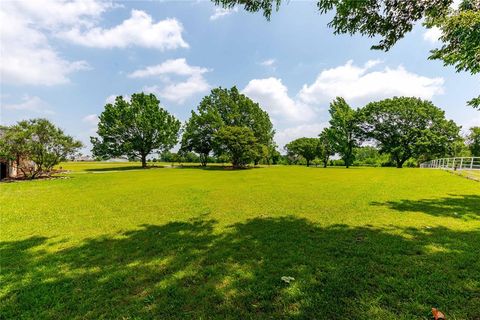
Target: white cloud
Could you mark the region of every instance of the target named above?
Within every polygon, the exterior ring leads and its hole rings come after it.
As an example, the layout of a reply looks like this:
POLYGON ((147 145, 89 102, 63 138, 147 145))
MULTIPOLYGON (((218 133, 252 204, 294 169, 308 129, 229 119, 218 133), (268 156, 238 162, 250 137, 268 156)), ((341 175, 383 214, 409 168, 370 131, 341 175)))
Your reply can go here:
POLYGON ((187 76, 200 75, 209 71, 208 69, 196 66, 189 66, 185 58, 178 58, 180 59, 167 60, 161 64, 147 67, 144 69, 137 70, 128 75, 132 78, 142 78, 147 77, 160 76, 170 74, 174 74, 183 76, 187 76))
POLYGON ((149 92, 156 94, 165 99, 175 102, 179 104, 183 104, 186 100, 196 94, 208 91, 211 87, 205 79, 205 78, 200 75, 190 76, 186 81, 176 83, 172 83, 165 86, 158 86, 158 85, 146 87, 145 86, 144 91, 149 92))
POLYGON ((249 82, 242 92, 257 102, 268 111, 278 129, 275 139, 279 146, 282 147, 291 140, 301 137, 316 137, 328 123, 320 112, 328 107, 328 103, 338 96, 342 96, 350 103, 354 103, 358 106, 370 101, 395 96, 415 96, 428 99, 443 92, 443 79, 426 77, 406 71, 401 65, 395 68, 381 67, 382 62, 378 60, 370 60, 362 66, 355 66, 351 60, 344 65, 321 71, 313 83, 304 85, 298 94, 289 95, 287 88, 280 79, 272 77, 264 79, 254 79, 249 82))
POLYGON ((273 66, 275 64, 276 60, 274 59, 269 59, 262 61, 260 64, 264 66, 273 66))
POLYGON ((238 8, 236 7, 232 8, 234 9, 226 8, 217 8, 219 7, 215 8, 214 13, 210 16, 210 20, 212 21, 229 15, 233 13, 238 12, 238 8))
POLYGON ((303 137, 317 137, 325 127, 328 127, 328 123, 324 122, 313 124, 304 124, 292 127, 289 127, 278 131, 275 135, 275 140, 281 150, 286 144, 295 139, 303 137))
POLYGON ((268 59, 263 61, 259 63, 260 65, 274 71, 276 70, 276 59, 271 58, 273 59, 268 59))
POLYGON ((304 85, 299 94, 300 99, 305 103, 312 104, 318 104, 330 101, 337 96, 341 96, 350 102, 364 103, 373 99, 380 99, 395 96, 413 96, 425 99, 430 99, 435 95, 442 94, 444 79, 440 77, 432 78, 423 76, 407 71, 402 65, 395 68, 384 67, 383 69, 375 71, 371 70, 374 66, 377 66, 381 62, 373 60, 367 62, 363 67, 353 65, 353 61, 349 60, 345 65, 325 70, 320 73, 314 83, 310 85, 304 85))
POLYGON ((165 99, 181 104, 189 98, 196 94, 208 91, 210 86, 204 77, 203 74, 211 70, 205 68, 196 66, 192 66, 187 63, 186 59, 180 58, 181 59, 167 60, 161 64, 147 67, 143 69, 137 70, 128 75, 131 78, 139 78, 154 77, 158 78, 164 83, 162 86, 158 85, 148 86, 144 88, 145 91, 154 93, 165 99), (170 79, 170 75, 186 77, 188 78, 183 81, 174 81, 170 79))
POLYGON ((0 108, 4 110, 19 111, 24 111, 24 112, 41 114, 50 115, 55 113, 51 110, 49 104, 44 101, 40 98, 36 96, 29 96, 27 95, 22 98, 22 102, 14 104, 2 104, 0 108))
POLYGON ((114 103, 117 96, 118 95, 111 94, 113 95, 109 95, 105 100, 105 103, 108 104, 112 104, 114 103))
POLYGON ((105 29, 98 27, 92 28, 82 31, 79 27, 60 33, 61 37, 83 46, 101 48, 124 48, 132 46, 137 46, 162 50, 181 48, 188 48, 188 45, 182 37, 183 27, 181 23, 175 19, 166 19, 155 23, 150 15, 143 11, 137 10, 131 10, 131 17, 120 24, 109 29, 105 29))
MULTIPOLYGON (((110 95, 105 99, 105 103, 108 104, 112 104, 114 103, 117 96, 119 96, 120 95, 113 94, 111 95, 110 95)), ((125 101, 130 102, 130 100, 131 96, 127 94, 122 95, 122 96, 125 101)))
POLYGON ((21 15, 8 3, 9 5, 2 4, 0 12, 0 20, 3 26, 0 30, 0 40, 2 44, 0 49, 0 53, 2 60, 0 67, 1 81, 4 83, 19 84, 40 85, 50 86, 69 82, 68 75, 76 71, 88 69, 88 64, 84 61, 69 61, 61 57, 50 45, 47 38, 44 34, 33 27, 27 17, 21 15))
POLYGON ((98 116, 97 114, 90 114, 86 116, 81 120, 84 122, 90 125, 90 126, 94 126, 96 127, 99 121, 98 116))
POLYGON ((108 1, 88 0, 57 0, 53 1, 49 0, 36 0, 34 1, 12 1, 7 3, 7 6, 12 6, 12 9, 22 13, 33 24, 42 28, 55 29, 62 26, 92 26, 107 9, 119 6, 108 1))
POLYGON ((289 97, 287 87, 282 83, 281 79, 272 77, 264 79, 254 79, 249 82, 242 92, 258 103, 271 114, 276 121, 310 121, 315 115, 314 110, 308 105, 293 99, 289 97))
POLYGON ((442 31, 437 27, 433 27, 426 30, 423 35, 424 40, 425 40, 431 43, 435 43, 439 41, 440 36, 442 35, 442 31))
POLYGON ((131 17, 120 24, 109 29, 97 27, 102 16, 107 10, 121 6, 108 1, 94 0, 37 0, 35 1, 3 1, 0 7, 0 20, 2 24, 0 31, 0 38, 1 44, 0 53, 2 60, 0 67, 1 82, 19 85, 37 85, 50 86, 67 83, 71 74, 77 71, 89 69, 89 65, 84 61, 71 61, 63 57, 51 44, 50 37, 65 39, 85 46, 105 48, 136 46, 165 50, 189 46, 182 38, 183 27, 176 19, 166 19, 155 23, 151 16, 142 11, 136 10, 131 11, 131 17))

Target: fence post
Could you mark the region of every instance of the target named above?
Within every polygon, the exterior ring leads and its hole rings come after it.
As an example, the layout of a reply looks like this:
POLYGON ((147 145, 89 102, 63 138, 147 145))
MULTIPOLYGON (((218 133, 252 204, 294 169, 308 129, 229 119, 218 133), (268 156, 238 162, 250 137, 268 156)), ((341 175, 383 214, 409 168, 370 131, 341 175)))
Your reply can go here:
POLYGON ((463 156, 460 161, 460 170, 462 170, 463 162, 463 156))
POLYGON ((473 169, 473 165, 474 157, 471 158, 470 169, 473 169))

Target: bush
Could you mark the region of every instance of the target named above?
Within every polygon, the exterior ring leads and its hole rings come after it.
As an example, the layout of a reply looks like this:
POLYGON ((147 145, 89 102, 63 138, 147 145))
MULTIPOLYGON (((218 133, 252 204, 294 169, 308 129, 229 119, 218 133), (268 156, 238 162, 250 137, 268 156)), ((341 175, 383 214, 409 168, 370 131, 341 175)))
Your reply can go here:
POLYGON ((418 163, 415 159, 411 158, 409 159, 403 164, 407 167, 414 168, 414 167, 418 167, 418 163))
POLYGON ((338 159, 334 160, 330 160, 330 166, 345 166, 345 161, 341 159, 338 159))

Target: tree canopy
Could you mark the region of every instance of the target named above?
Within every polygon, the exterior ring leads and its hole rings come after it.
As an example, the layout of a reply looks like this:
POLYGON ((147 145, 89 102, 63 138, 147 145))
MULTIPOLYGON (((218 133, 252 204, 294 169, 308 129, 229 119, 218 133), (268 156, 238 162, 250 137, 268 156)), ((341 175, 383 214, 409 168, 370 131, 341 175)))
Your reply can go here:
POLYGON ((339 154, 344 161, 347 168, 353 163, 354 157, 354 148, 358 146, 361 140, 361 137, 358 126, 358 119, 357 112, 350 107, 343 98, 337 97, 330 105, 329 112, 331 116, 329 132, 330 140, 334 151, 339 154))
POLYGON ((185 124, 181 144, 181 151, 184 152, 192 151, 199 154, 202 166, 206 166, 209 155, 214 148, 214 135, 222 125, 222 120, 218 113, 213 112, 209 112, 206 110, 200 110, 198 114, 193 110, 189 119, 185 124))
POLYGON ((238 168, 243 167, 252 162, 256 155, 257 150, 256 145, 257 141, 251 129, 246 127, 232 126, 222 126, 215 135, 217 142, 218 152, 228 157, 234 168, 238 168))
POLYGON ((397 167, 401 168, 406 160, 412 157, 422 158, 422 160, 428 160, 437 156, 442 156, 449 153, 454 144, 458 140, 460 128, 453 121, 445 119, 445 113, 431 102, 417 98, 407 97, 396 97, 394 98, 370 103, 360 110, 360 126, 365 137, 371 139, 377 143, 381 152, 390 154, 395 162, 397 167))
POLYGON ((334 147, 332 143, 333 131, 329 128, 324 128, 322 132, 319 135, 318 157, 320 158, 322 162, 324 167, 328 167, 327 166, 330 156, 334 155, 334 147))
MULTIPOLYGON (((185 131, 182 141, 182 150, 194 151, 200 154, 205 161, 205 165, 208 158, 208 154, 212 151, 218 156, 225 154, 232 156, 231 149, 225 143, 232 143, 230 136, 232 132, 240 133, 243 138, 250 139, 250 134, 243 130, 237 128, 246 128, 250 130, 255 140, 249 140, 255 153, 251 153, 250 150, 245 150, 246 154, 252 155, 251 161, 257 161, 263 157, 268 157, 272 152, 271 150, 274 145, 273 139, 274 131, 270 118, 267 112, 261 109, 260 105, 238 91, 236 87, 229 89, 219 87, 212 90, 210 94, 204 97, 197 108, 197 112, 193 111, 191 116, 185 125, 185 131), (220 130, 225 127, 230 127, 220 134, 220 130)), ((235 166, 242 166, 247 164, 242 161, 239 163, 234 163, 235 166)), ((236 147, 245 145, 241 143, 236 147)))
POLYGON ((99 137, 91 137, 91 141, 93 145, 92 153, 95 157, 106 158, 122 156, 126 156, 130 158, 139 158, 142 162, 142 167, 146 167, 146 157, 153 152, 160 152, 171 149, 177 142, 180 127, 180 123, 176 118, 160 107, 160 101, 152 94, 138 93, 132 95, 130 101, 125 100, 122 96, 118 96, 113 104, 109 103, 105 105, 105 109, 99 117, 99 121, 97 133, 99 137))
POLYGON ((480 127, 476 126, 478 127, 473 127, 469 129, 469 132, 466 138, 466 142, 472 156, 480 156, 480 127))
POLYGON ((309 166, 311 161, 317 157, 319 153, 319 138, 312 138, 302 137, 304 138, 299 138, 288 143, 285 147, 289 156, 299 156, 303 157, 306 161, 307 166, 309 166))
POLYGON ((72 137, 65 134, 62 130, 46 119, 33 119, 21 121, 14 125, 2 128, 3 133, 0 138, 0 157, 11 160, 16 161, 17 167, 22 173, 24 177, 33 179, 43 174, 49 175, 55 165, 66 159, 69 155, 73 155, 78 149, 82 147, 82 143, 72 137), (33 161, 35 165, 25 165, 25 161, 33 161))

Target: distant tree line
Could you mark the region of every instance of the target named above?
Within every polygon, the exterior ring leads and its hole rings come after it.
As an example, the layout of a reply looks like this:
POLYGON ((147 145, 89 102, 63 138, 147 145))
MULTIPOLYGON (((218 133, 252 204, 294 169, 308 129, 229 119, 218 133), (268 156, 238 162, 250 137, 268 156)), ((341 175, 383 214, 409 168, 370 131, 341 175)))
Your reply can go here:
POLYGON ((479 156, 479 141, 480 129, 476 127, 471 128, 469 134, 465 137, 460 136, 460 127, 451 120, 446 120, 444 111, 434 105, 429 101, 408 97, 397 97, 376 102, 372 102, 357 110, 352 109, 343 98, 338 97, 330 105, 329 111, 331 118, 329 122, 330 126, 322 131, 317 138, 300 138, 288 143, 285 147, 288 158, 292 163, 297 163, 302 158, 307 166, 313 161, 317 159, 325 166, 329 164, 342 164, 348 167, 352 165, 392 166, 401 168, 406 162, 408 166, 416 166, 421 162, 441 157, 470 156, 479 156), (329 161, 329 157, 337 154, 341 160, 329 161))
MULTIPOLYGON (((356 110, 350 107, 341 96, 331 102, 329 110, 330 116, 329 126, 316 137, 305 137, 293 140, 284 146, 286 154, 281 156, 273 139, 275 131, 268 114, 260 105, 238 91, 236 87, 229 89, 219 87, 203 98, 197 108, 183 125, 172 115, 160 106, 160 101, 152 94, 139 93, 132 95, 129 101, 120 96, 112 103, 108 103, 100 116, 96 137, 91 137, 93 156, 97 159, 124 157, 142 162, 142 166, 146 167, 148 161, 159 161, 177 163, 201 163, 204 167, 209 163, 231 163, 234 168, 242 168, 252 164, 297 164, 329 166, 334 165, 350 166, 355 165, 384 166, 417 166, 421 162, 441 157, 480 156, 480 127, 473 127, 464 137, 460 133, 460 127, 445 118, 445 113, 430 101, 409 97, 396 97, 370 103, 356 110), (170 152, 177 143, 179 147, 178 152, 170 152), (151 159, 155 153, 159 157, 151 159)), ((55 165, 73 155, 82 147, 82 143, 69 136, 46 119, 33 119, 0 129, 0 159, 16 162, 24 177, 33 178, 50 174, 55 165), (35 166, 23 166, 22 158, 34 162, 35 166)))
POLYGON ((349 167, 353 165, 393 166, 400 168, 405 165, 416 166, 421 162, 440 157, 478 154, 478 129, 472 128, 468 137, 460 136, 460 127, 445 118, 445 112, 428 101, 411 97, 397 97, 369 103, 355 111, 342 97, 337 97, 330 105, 329 111, 330 117, 329 125, 315 138, 305 137, 294 140, 285 145, 286 155, 280 154, 273 139, 275 132, 268 113, 259 105, 233 87, 229 89, 219 87, 203 98, 188 120, 183 124, 161 107, 158 99, 152 94, 133 94, 129 102, 118 96, 114 103, 105 105, 105 111, 101 114, 96 137, 91 138, 94 156, 101 159, 123 156, 141 160, 144 168, 151 154, 159 154, 159 161, 176 163, 195 162, 205 166, 209 163, 231 163, 234 168, 241 168, 253 164, 275 164, 338 165, 349 167), (178 153, 169 151, 179 142, 178 153))

